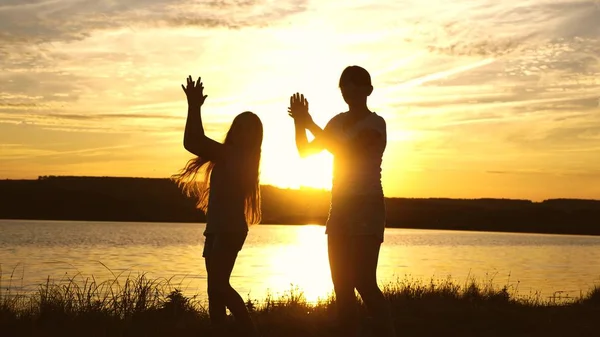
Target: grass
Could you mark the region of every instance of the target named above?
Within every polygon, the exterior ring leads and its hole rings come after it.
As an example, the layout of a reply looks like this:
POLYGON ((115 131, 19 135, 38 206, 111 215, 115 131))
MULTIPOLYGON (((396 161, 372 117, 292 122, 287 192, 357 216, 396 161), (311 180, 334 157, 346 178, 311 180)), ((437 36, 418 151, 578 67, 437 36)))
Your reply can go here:
MULTIPOLYGON (((6 337, 31 336, 49 337, 58 336, 114 337, 127 336, 141 337, 178 336, 211 336, 207 311, 203 303, 196 297, 187 297, 167 279, 150 280, 144 274, 119 281, 118 277, 111 281, 98 282, 92 277, 81 282, 73 277, 57 283, 47 280, 34 294, 22 295, 11 292, 11 282, 3 284, 0 273, 0 332, 6 337)), ((600 287, 597 286, 579 297, 560 301, 555 298, 543 300, 538 296, 518 298, 511 287, 495 288, 491 282, 481 283, 472 279, 462 284, 449 279, 427 281, 399 280, 384 287, 384 293, 391 303, 399 336, 535 336, 592 336, 600 334, 600 287)), ((307 303, 300 289, 295 288, 278 298, 268 296, 262 301, 248 300, 247 305, 263 336, 316 336, 329 337, 337 336, 333 328, 334 298, 328 298, 317 303, 307 303)), ((366 336, 370 336, 368 327, 370 321, 361 303, 360 317, 366 336)), ((232 319, 231 336, 235 336, 235 325, 232 319)))

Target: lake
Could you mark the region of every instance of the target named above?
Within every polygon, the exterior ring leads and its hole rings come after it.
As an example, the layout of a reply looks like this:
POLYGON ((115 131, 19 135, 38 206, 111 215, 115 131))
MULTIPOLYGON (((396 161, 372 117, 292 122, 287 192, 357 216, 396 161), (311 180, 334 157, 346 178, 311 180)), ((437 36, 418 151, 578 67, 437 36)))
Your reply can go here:
MULTIPOLYGON (((112 278, 111 273, 136 276, 144 272, 149 278, 169 278, 187 294, 196 294, 205 300, 206 276, 202 254, 204 224, 178 223, 145 223, 0 220, 0 264, 2 271, 2 289, 6 289, 10 280, 13 291, 28 292, 34 290, 49 277, 56 282, 71 277, 81 280, 93 276, 99 281, 112 278)), ((398 280, 444 280, 450 275, 454 281, 464 282, 472 276, 481 281, 492 281, 499 286, 507 285, 521 296, 537 293, 541 296, 578 296, 600 281, 600 237, 556 235, 427 230, 387 229, 380 256, 378 274, 381 284, 398 280)), ((308 300, 313 301, 332 292, 327 255, 324 227, 313 225, 296 226, 274 225, 259 225, 252 227, 233 272, 231 282, 244 298, 263 300, 268 292, 276 296, 296 287, 302 290, 308 300)))

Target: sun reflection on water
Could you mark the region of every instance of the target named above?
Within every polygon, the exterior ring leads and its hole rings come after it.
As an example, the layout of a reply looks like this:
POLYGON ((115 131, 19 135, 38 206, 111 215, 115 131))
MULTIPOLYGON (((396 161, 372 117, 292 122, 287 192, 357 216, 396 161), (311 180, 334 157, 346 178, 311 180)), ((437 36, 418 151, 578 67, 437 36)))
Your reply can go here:
POLYGON ((268 264, 273 271, 272 275, 264 281, 270 286, 276 296, 275 290, 280 293, 285 292, 297 287, 303 294, 307 301, 314 302, 320 299, 325 299, 332 291, 333 287, 329 270, 329 265, 327 252, 326 237, 323 232, 323 227, 315 225, 307 225, 297 229, 294 241, 284 246, 280 246, 274 251, 270 255, 268 264))

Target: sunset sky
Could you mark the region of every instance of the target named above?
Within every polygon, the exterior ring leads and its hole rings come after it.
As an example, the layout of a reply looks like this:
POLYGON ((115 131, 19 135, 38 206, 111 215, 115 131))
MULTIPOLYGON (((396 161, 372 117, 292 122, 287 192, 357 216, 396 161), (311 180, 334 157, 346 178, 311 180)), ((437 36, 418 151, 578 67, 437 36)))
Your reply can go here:
POLYGON ((332 157, 326 153, 301 161, 294 146, 293 124, 286 111, 290 95, 299 90, 308 97, 314 118, 321 125, 346 108, 336 84, 346 65, 361 65, 371 72, 375 89, 369 106, 387 120, 388 144, 384 157, 383 180, 387 197, 492 197, 541 199, 561 197, 600 198, 600 1, 548 0, 467 1, 415 0, 404 1, 288 0, 191 1, 171 0, 0 0, 0 178, 35 178, 40 175, 87 175, 165 177, 177 172, 191 156, 181 147, 186 114, 185 96, 180 86, 188 75, 202 76, 208 98, 202 111, 208 135, 221 141, 234 116, 247 109, 256 112, 263 121, 265 129, 261 182, 284 187, 330 187, 332 157))

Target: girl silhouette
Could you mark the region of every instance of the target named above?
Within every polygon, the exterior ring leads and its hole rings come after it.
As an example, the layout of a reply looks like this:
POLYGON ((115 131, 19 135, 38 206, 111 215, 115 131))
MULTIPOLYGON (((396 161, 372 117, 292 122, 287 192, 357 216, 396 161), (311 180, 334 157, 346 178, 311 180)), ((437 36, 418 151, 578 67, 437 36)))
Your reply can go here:
POLYGON ((261 218, 261 202, 259 186, 259 167, 263 134, 263 127, 260 118, 252 112, 246 111, 236 116, 222 144, 205 136, 201 115, 201 108, 207 96, 203 91, 203 85, 200 78, 194 83, 190 75, 187 79, 187 85, 182 87, 187 97, 188 105, 188 112, 183 143, 186 150, 195 155, 179 173, 173 177, 186 194, 197 198, 197 207, 205 212, 207 225, 204 234, 206 238, 203 253, 207 272, 209 308, 210 320, 218 335, 223 335, 226 319, 226 308, 228 308, 244 331, 245 335, 256 336, 257 332, 241 296, 231 285, 229 279, 238 254, 244 244, 248 231, 248 226, 259 223, 261 218), (202 171, 204 178, 202 182, 197 182, 196 177, 202 171))
POLYGON ((378 331, 376 335, 383 337, 395 337, 395 330, 389 306, 377 283, 376 273, 380 248, 383 241, 386 221, 386 212, 381 177, 382 157, 386 147, 386 123, 382 117, 368 108, 367 101, 373 90, 370 74, 364 68, 357 66, 349 66, 341 74, 339 85, 343 99, 348 105, 348 111, 337 114, 329 121, 324 130, 315 123, 309 113, 308 102, 303 95, 296 93, 290 99, 289 115, 294 118, 297 149, 302 158, 319 152, 325 149, 332 153, 334 160, 332 189, 330 210, 326 228, 328 239, 328 256, 338 312, 339 324, 343 336, 350 337, 358 335, 355 289, 359 292, 370 313, 375 320, 378 331), (308 129, 315 137, 310 143, 306 135, 308 129))

